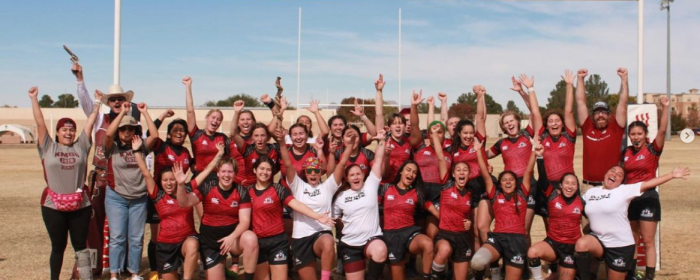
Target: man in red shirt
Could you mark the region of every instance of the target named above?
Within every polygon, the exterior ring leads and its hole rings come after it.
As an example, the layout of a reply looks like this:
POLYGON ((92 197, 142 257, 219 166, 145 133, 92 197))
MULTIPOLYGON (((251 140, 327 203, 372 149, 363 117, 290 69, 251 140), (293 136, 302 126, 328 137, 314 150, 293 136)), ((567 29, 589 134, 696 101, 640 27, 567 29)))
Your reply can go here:
POLYGON ((629 95, 628 82, 628 72, 626 68, 618 68, 617 73, 621 80, 621 86, 619 94, 619 103, 612 116, 609 105, 601 101, 596 102, 593 107, 593 114, 589 116, 586 99, 584 80, 588 73, 587 69, 578 69, 578 79, 576 97, 578 117, 583 137, 583 183, 582 193, 586 192, 590 187, 602 185, 603 178, 607 170, 613 166, 618 165, 621 157, 622 146, 627 118, 627 104, 629 95))

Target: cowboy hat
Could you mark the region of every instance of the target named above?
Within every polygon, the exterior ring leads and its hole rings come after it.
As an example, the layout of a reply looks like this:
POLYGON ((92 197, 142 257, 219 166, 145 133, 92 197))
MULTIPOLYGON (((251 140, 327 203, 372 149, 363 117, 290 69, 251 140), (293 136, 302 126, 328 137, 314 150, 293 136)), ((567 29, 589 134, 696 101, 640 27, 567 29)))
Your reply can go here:
POLYGON ((126 102, 131 102, 134 93, 130 90, 126 92, 125 93, 121 86, 117 85, 113 85, 109 87, 108 93, 103 95, 101 101, 104 104, 108 104, 109 97, 122 96, 126 99, 126 102))

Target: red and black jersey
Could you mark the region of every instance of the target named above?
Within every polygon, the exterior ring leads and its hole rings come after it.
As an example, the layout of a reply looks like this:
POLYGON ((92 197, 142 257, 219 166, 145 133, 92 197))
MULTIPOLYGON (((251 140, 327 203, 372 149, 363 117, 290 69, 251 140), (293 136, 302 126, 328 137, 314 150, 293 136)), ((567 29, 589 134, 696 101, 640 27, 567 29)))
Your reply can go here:
POLYGON ((532 145, 530 141, 531 135, 535 135, 533 130, 529 125, 526 130, 515 138, 506 137, 498 140, 490 149, 493 154, 497 155, 501 154, 504 162, 504 171, 513 171, 519 178, 524 176, 532 151, 532 145))
POLYGON ((567 173, 574 173, 573 164, 576 140, 576 131, 571 131, 565 127, 563 133, 557 137, 552 136, 543 126, 541 133, 541 144, 544 148, 544 156, 547 160, 545 162, 545 168, 547 169, 548 179, 551 181, 560 181, 563 175, 567 173))
MULTIPOLYGON (((149 195, 153 202, 161 222, 156 242, 170 244, 177 244, 183 241, 188 237, 197 234, 194 226, 193 207, 183 208, 179 207, 176 196, 167 194, 163 189, 156 187, 149 195)), ((189 182, 185 187, 191 193, 191 186, 189 182)))
MULTIPOLYGON (((368 133, 361 133, 358 140, 360 141, 360 145, 361 147, 365 147, 371 144, 373 140, 372 138, 374 138, 368 133)), ((336 141, 338 145, 336 149, 338 150, 344 147, 344 143, 340 140, 335 139, 331 139, 330 141, 324 141, 324 143, 323 150, 325 154, 329 154, 329 148, 331 141, 335 141, 336 141)), ((328 139, 323 139, 326 140, 328 139)))
POLYGON ((549 224, 546 236, 560 243, 569 244, 575 244, 578 239, 582 236, 581 231, 581 220, 585 204, 584 200, 578 195, 574 195, 572 199, 567 199, 556 190, 555 191, 551 183, 544 192, 545 196, 548 197, 548 202, 549 224))
POLYGON ((270 237, 284 233, 283 220, 283 207, 289 206, 290 201, 294 198, 290 190, 282 185, 273 183, 264 190, 257 190, 254 184, 248 188, 248 194, 245 199, 251 204, 252 212, 252 228, 254 233, 260 238, 270 237))
MULTIPOLYGON (((418 165, 420 169, 422 178, 425 183, 441 184, 441 177, 439 173, 438 162, 433 145, 427 146, 424 141, 422 141, 417 147, 414 147, 414 160, 418 165)), ((448 150, 448 146, 443 145, 443 149, 447 167, 448 170, 451 170, 452 162, 452 158, 448 150)))
POLYGON ((432 205, 432 202, 428 201, 421 197, 419 199, 419 194, 415 188, 407 189, 401 189, 393 184, 383 184, 379 191, 379 201, 383 206, 383 213, 384 217, 383 224, 383 230, 389 230, 400 229, 416 225, 415 224, 414 215, 419 206, 426 210, 432 205))
POLYGON ((229 138, 226 144, 226 153, 230 158, 236 162, 237 167, 237 171, 234 178, 234 183, 237 184, 242 185, 245 178, 246 170, 245 164, 245 160, 243 156, 240 152, 237 145, 233 139, 229 138))
POLYGON ((158 184, 160 181, 160 176, 161 170, 168 167, 172 168, 174 163, 177 162, 181 164, 184 173, 187 173, 193 160, 187 148, 183 146, 177 146, 172 144, 169 140, 167 141, 157 138, 153 149, 154 155, 154 179, 158 184))
MULTIPOLYGON (((465 146, 460 143, 458 150, 452 154, 453 164, 461 162, 465 162, 469 167, 469 174, 468 179, 471 180, 477 178, 481 176, 480 169, 477 159, 477 155, 476 151, 473 147, 473 143, 468 146, 465 146)), ((486 140, 484 136, 477 132, 475 136, 477 139, 483 142, 482 147, 482 151, 485 155, 486 150, 485 149, 486 144, 486 140)))
MULTIPOLYGON (((313 157, 317 157, 316 149, 307 144, 306 143, 304 153, 300 155, 295 154, 291 146, 286 149, 290 156, 294 169, 299 177, 304 181, 306 181, 306 174, 303 168, 303 163, 309 158, 313 157)), ((286 180, 286 168, 281 158, 280 159, 280 182, 284 187, 289 187, 286 180)))
POLYGON ((527 202, 528 192, 520 186, 513 195, 507 195, 502 192, 499 187, 494 186, 488 196, 491 201, 495 222, 495 226, 493 232, 500 233, 526 234, 525 229, 525 218, 527 210, 527 202))
MULTIPOLYGON (((373 164, 375 155, 374 152, 363 147, 360 147, 357 155, 353 156, 349 158, 347 166, 351 164, 355 164, 359 166, 362 170, 365 178, 367 178, 373 164)), ((336 162, 338 162, 345 148, 344 147, 336 151, 335 156, 336 162)))
POLYGON ((389 145, 392 149, 391 155, 389 159, 389 165, 387 170, 385 170, 384 175, 382 179, 382 183, 389 183, 394 182, 396 176, 398 172, 401 165, 412 158, 412 150, 408 138, 402 138, 397 142, 393 137, 389 136, 386 145, 389 145))
POLYGON ((193 192, 201 202, 203 207, 202 224, 209 226, 228 226, 239 223, 239 218, 238 214, 240 209, 250 208, 251 206, 247 198, 247 192, 245 188, 239 185, 235 184, 228 191, 221 189, 218 185, 218 180, 212 180, 206 184, 198 186, 192 181, 193 192))
POLYGON ((275 163, 273 167, 273 172, 270 176, 274 176, 278 170, 279 156, 279 143, 266 143, 268 150, 267 154, 262 154, 256 150, 255 145, 246 143, 244 145, 239 151, 242 151, 242 155, 245 161, 244 167, 245 166, 243 174, 244 174, 243 183, 245 185, 249 185, 255 183, 257 180, 255 175, 253 171, 253 167, 256 161, 263 156, 267 156, 269 158, 275 163))
POLYGON ((623 155, 623 165, 626 175, 626 179, 625 184, 633 184, 650 180, 656 177, 656 171, 659 165, 659 161, 663 148, 658 146, 654 140, 653 142, 646 145, 638 151, 634 150, 633 146, 629 146, 625 151, 623 155))
POLYGON ((439 227, 440 229, 454 232, 464 232, 468 231, 464 227, 464 220, 467 219, 471 220, 472 208, 478 204, 478 200, 474 200, 471 190, 466 186, 460 190, 452 179, 449 179, 443 186, 443 188, 440 194, 440 210, 439 227))
POLYGON ((189 132, 189 135, 195 161, 193 169, 195 173, 199 173, 205 170, 207 166, 215 157, 218 152, 216 146, 219 142, 226 143, 227 136, 222 133, 216 132, 211 136, 207 135, 204 130, 199 129, 195 124, 194 129, 189 132))

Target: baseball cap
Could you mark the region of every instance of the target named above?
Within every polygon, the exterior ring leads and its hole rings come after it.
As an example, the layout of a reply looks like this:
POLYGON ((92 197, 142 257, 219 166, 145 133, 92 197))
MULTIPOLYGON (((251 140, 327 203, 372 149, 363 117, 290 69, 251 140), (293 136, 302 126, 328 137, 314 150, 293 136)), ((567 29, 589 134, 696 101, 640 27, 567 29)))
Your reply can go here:
POLYGON ((320 169, 320 166, 319 161, 317 157, 309 157, 303 162, 302 167, 304 169, 320 169))
POLYGON ((70 127, 75 128, 77 127, 75 122, 73 119, 69 118, 61 118, 57 123, 56 127, 56 131, 57 131, 63 127, 70 127))
POLYGON ((593 111, 595 111, 601 109, 605 110, 606 111, 610 111, 608 104, 602 101, 599 101, 595 103, 593 107, 593 111))

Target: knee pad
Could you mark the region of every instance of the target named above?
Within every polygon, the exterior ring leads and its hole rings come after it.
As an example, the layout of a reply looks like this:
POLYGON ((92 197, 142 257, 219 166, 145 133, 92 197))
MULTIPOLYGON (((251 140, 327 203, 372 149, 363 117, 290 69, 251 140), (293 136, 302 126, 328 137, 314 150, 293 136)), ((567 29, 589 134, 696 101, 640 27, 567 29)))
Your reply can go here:
POLYGON ((479 249, 474 255, 472 258, 471 262, 471 266, 474 270, 479 271, 480 271, 484 270, 487 265, 491 262, 491 258, 492 258, 490 251, 487 249, 479 249))
POLYGON ((86 248, 75 253, 76 262, 76 266, 80 279, 87 280, 92 280, 93 278, 91 263, 92 258, 90 252, 90 250, 86 248))

